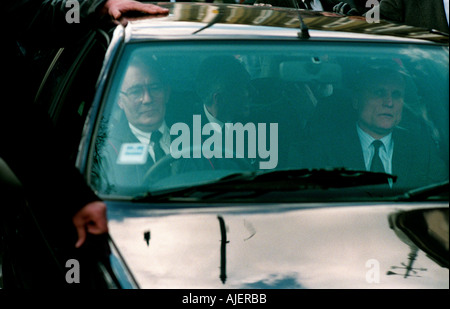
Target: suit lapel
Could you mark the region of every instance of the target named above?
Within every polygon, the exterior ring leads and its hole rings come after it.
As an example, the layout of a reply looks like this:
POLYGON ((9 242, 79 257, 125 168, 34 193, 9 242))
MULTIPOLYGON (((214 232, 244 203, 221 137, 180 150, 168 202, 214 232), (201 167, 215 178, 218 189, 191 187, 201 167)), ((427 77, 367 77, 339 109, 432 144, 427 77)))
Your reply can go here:
POLYGON ((392 175, 402 175, 402 178, 407 179, 411 176, 409 174, 410 172, 410 168, 411 162, 409 154, 412 148, 408 145, 407 138, 404 137, 400 131, 396 129, 393 133, 394 147, 392 162, 392 175))
POLYGON ((438 3, 435 4, 436 10, 436 15, 438 26, 439 24, 442 29, 447 29, 447 33, 449 32, 448 29, 449 26, 445 12, 445 9, 444 4, 442 0, 433 0, 438 3))
POLYGON ((406 10, 410 12, 408 16, 404 16, 407 23, 417 24, 422 25, 434 25, 427 28, 444 29, 448 29, 448 25, 445 13, 444 5, 442 0, 427 0, 413 1, 409 0, 408 4, 409 8, 406 10))
POLYGON ((343 162, 345 162, 345 166, 351 167, 358 170, 364 170, 366 169, 362 150, 360 141, 355 127, 354 127, 351 135, 346 138, 344 138, 342 144, 346 147, 345 151, 341 152, 341 155, 346 155, 342 159, 343 162))
POLYGON ((363 154, 358 135, 356 129, 356 127, 353 122, 344 132, 348 132, 338 136, 336 136, 332 142, 335 145, 331 148, 335 150, 329 155, 336 158, 336 162, 334 162, 335 168, 337 164, 343 167, 355 169, 360 170, 365 170, 365 166, 363 154))

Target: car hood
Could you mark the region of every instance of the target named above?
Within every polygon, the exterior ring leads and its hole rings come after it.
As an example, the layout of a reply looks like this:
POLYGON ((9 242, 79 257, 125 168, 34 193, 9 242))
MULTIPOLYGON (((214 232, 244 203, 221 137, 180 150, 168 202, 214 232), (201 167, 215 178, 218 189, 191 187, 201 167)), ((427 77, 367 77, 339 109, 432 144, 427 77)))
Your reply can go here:
POLYGON ((324 207, 317 205, 254 205, 164 209, 150 209, 117 203, 109 203, 109 226, 112 239, 136 280, 139 287, 152 289, 247 288, 283 289, 302 288, 322 289, 347 288, 449 288, 449 276, 448 265, 443 265, 426 248, 426 241, 420 242, 405 229, 397 226, 399 215, 419 210, 428 212, 437 209, 446 211, 446 226, 439 223, 440 236, 448 258, 448 204, 423 204, 412 206, 405 204, 381 205, 359 204, 347 205, 337 204, 324 207))

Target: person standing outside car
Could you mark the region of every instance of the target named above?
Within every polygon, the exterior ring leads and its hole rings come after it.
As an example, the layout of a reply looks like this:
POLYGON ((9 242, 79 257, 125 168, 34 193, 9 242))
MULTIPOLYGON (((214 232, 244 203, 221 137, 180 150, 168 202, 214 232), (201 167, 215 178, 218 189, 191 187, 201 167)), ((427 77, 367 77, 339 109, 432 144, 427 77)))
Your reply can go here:
POLYGON ((359 0, 347 0, 343 1, 335 0, 328 0, 332 2, 337 2, 332 11, 341 14, 352 16, 370 16, 375 15, 375 11, 379 11, 380 18, 393 22, 402 23, 413 26, 422 27, 430 29, 435 29, 445 33, 449 33, 449 0, 381 0, 377 1, 359 0))
POLYGON ((380 3, 380 16, 388 20, 405 23, 405 24, 439 30, 445 33, 449 33, 449 17, 448 12, 449 0, 429 0, 425 1, 421 0, 382 0, 380 3))
POLYGON ((388 20, 393 22, 402 23, 413 26, 437 30, 445 33, 449 33, 449 0, 381 0, 379 6, 373 8, 366 13, 366 15, 370 16, 373 10, 379 10, 380 14, 380 18, 388 20))
MULTIPOLYGON (((80 248, 85 242, 87 234, 105 235, 108 231, 105 203, 92 191, 76 168, 65 158, 58 156, 58 142, 55 137, 54 129, 46 112, 33 105, 33 93, 32 61, 28 52, 34 50, 61 47, 85 35, 98 26, 100 21, 110 20, 117 23, 123 14, 136 11, 148 14, 167 14, 168 10, 152 4, 146 4, 131 0, 111 0, 49 1, 15 0, 2 2, 6 7, 5 22, 8 26, 2 46, 4 53, 3 73, 7 77, 2 80, 2 95, 0 119, 0 157, 20 182, 33 216, 42 231, 47 234, 48 240, 67 248, 80 248), (75 1, 78 5, 79 22, 67 23, 67 13, 75 1)), ((0 209, 2 217, 14 205, 1 203, 0 209)), ((0 194, 8 194, 9 186, 2 182, 0 188, 0 194)), ((10 202, 14 202, 16 197, 12 196, 5 199, 10 202)), ((17 200, 18 204, 24 202, 17 200)))

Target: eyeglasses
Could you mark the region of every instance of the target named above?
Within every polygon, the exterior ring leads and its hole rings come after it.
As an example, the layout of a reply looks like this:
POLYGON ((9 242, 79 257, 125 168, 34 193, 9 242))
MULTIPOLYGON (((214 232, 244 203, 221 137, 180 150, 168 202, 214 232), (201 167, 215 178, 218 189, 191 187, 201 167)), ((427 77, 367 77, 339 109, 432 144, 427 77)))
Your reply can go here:
POLYGON ((120 91, 120 94, 121 93, 128 97, 129 100, 133 102, 139 102, 143 100, 146 92, 147 92, 147 94, 153 98, 159 98, 163 95, 164 91, 164 88, 162 84, 143 84, 141 85, 136 85, 131 87, 126 91, 120 91))

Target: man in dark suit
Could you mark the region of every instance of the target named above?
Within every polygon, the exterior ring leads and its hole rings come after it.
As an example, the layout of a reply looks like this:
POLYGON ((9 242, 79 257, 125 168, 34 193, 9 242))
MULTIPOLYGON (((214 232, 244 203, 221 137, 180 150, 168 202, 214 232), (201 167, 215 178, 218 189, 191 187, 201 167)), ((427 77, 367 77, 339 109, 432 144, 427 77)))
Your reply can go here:
MULTIPOLYGON (((242 155, 247 158, 246 147, 238 147, 235 136, 232 150, 225 144, 226 127, 226 123, 233 124, 240 123, 245 124, 249 118, 250 109, 249 85, 250 79, 250 75, 239 61, 231 56, 213 56, 204 60, 200 65, 196 80, 196 91, 201 101, 194 116, 191 128, 196 125, 202 128, 206 125, 210 125, 210 136, 220 137, 221 141, 221 150, 226 151, 230 150, 235 158, 237 149, 243 150, 242 155), (197 124, 193 123, 198 120, 197 124)), ((215 155, 209 160, 208 165, 213 168, 235 168, 238 161, 242 163, 243 161, 239 160, 220 158, 217 149, 211 149, 215 155)), ((208 140, 208 135, 204 135, 200 142, 202 143, 208 140)), ((200 147, 193 142, 193 147, 200 147)), ((213 144, 211 148, 219 145, 213 144)))
POLYGON ((203 102, 198 112, 204 115, 208 121, 218 123, 221 127, 226 122, 235 123, 245 121, 249 114, 249 89, 250 75, 239 61, 231 56, 213 56, 204 60, 200 65, 196 80, 196 91, 203 102))
POLYGON ((117 124, 113 125, 110 131, 105 133, 105 140, 98 144, 100 155, 94 169, 94 177, 104 192, 118 192, 129 193, 138 192, 143 184, 146 172, 159 160, 170 152, 170 145, 171 141, 169 129, 165 121, 166 105, 169 99, 170 91, 162 73, 162 69, 157 62, 150 59, 143 60, 139 58, 133 59, 125 73, 123 82, 120 87, 119 97, 117 102, 118 106, 123 114, 117 124))
MULTIPOLYGON (((191 151, 189 159, 180 162, 178 170, 237 170, 245 170, 254 169, 258 161, 257 134, 258 126, 250 111, 250 75, 241 62, 234 57, 228 56, 211 56, 203 60, 199 67, 196 79, 196 92, 200 99, 193 114, 183 121, 192 133, 192 137, 189 146, 191 151)), ((174 149, 181 149, 180 137, 175 137, 173 143, 174 149)))
POLYGON ((331 2, 339 2, 333 6, 333 11, 337 13, 342 14, 353 16, 360 16, 364 14, 369 8, 365 7, 368 3, 368 1, 366 0, 347 0, 343 1, 335 0, 331 0, 331 2))
POLYGON ((401 188, 422 186, 448 179, 448 174, 444 162, 439 157, 431 139, 423 132, 409 131, 398 126, 401 121, 404 103, 405 79, 400 72, 389 69, 365 69, 355 80, 355 99, 352 104, 356 117, 356 123, 352 121, 341 122, 335 127, 330 127, 328 134, 321 134, 313 137, 310 146, 310 165, 318 168, 331 167, 342 167, 359 170, 368 170, 376 172, 383 172, 399 176, 394 186, 401 188))
MULTIPOLYGON (((11 195, 11 183, 0 181, 0 228, 13 232, 0 235, 6 246, 13 249, 7 251, 8 258, 14 263, 7 263, 6 256, 2 263, 4 287, 37 288, 69 287, 62 268, 68 257, 72 258, 86 247, 85 242, 88 235, 98 234, 106 241, 107 231, 106 204, 94 193, 73 163, 60 152, 61 142, 58 138, 46 110, 33 104, 38 78, 42 78, 35 69, 40 67, 33 56, 38 52, 43 52, 73 43, 98 27, 100 20, 117 20, 126 12, 137 11, 150 14, 167 14, 168 10, 155 5, 126 0, 87 0, 71 1, 61 0, 47 1, 16 0, 2 2, 6 7, 4 14, 4 22, 9 25, 16 25, 6 31, 2 49, 6 60, 2 66, 2 72, 5 76, 2 82, 2 111, 0 115, 0 160, 4 163, 0 168, 0 173, 13 174, 20 185, 18 194, 11 195), (79 22, 69 23, 66 18, 68 13, 76 4, 79 22)), ((86 279, 81 282, 89 285, 89 275, 86 271, 86 279)))
MULTIPOLYGON (((449 34, 448 13, 448 0, 442 0, 382 0, 379 7, 380 13, 380 18, 395 22, 402 23, 413 26, 422 27, 430 29, 435 29, 449 34), (446 2, 447 9, 445 10, 444 2, 446 2)), ((370 14, 370 10, 367 14, 370 14)))

